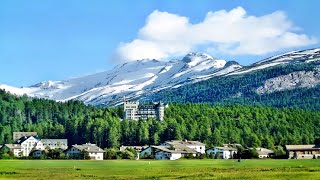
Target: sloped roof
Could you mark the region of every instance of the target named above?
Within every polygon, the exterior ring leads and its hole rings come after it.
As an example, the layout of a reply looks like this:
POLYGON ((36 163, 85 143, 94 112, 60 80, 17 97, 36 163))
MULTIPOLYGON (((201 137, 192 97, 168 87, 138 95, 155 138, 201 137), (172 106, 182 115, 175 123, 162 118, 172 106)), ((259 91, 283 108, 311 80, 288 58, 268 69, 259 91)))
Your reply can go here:
POLYGON ((224 147, 242 147, 242 145, 237 143, 231 143, 227 144, 223 144, 224 147))
POLYGON ((190 148, 185 145, 179 144, 174 144, 173 146, 176 150, 185 151, 187 153, 196 153, 198 152, 194 149, 190 148))
POLYGON ((131 148, 137 151, 141 151, 149 147, 150 146, 121 146, 120 148, 121 152, 123 150, 127 150, 125 149, 131 148))
POLYGON ((206 145, 198 141, 192 141, 186 140, 182 141, 178 140, 172 140, 170 141, 166 141, 166 143, 173 145, 181 144, 184 145, 193 145, 204 146, 206 145))
POLYGON ((237 149, 230 147, 211 147, 213 148, 209 148, 208 150, 212 149, 216 149, 228 151, 237 151, 237 149))
POLYGON ((151 147, 162 151, 173 153, 188 153, 186 151, 178 150, 173 150, 167 149, 170 147, 164 146, 153 146, 151 147))
POLYGON ((81 151, 83 150, 87 152, 92 153, 98 152, 101 153, 105 152, 104 150, 94 144, 86 143, 88 144, 78 145, 71 145, 74 147, 80 150, 81 151))
POLYGON ((44 144, 53 144, 62 143, 66 145, 67 145, 67 141, 69 140, 65 139, 41 139, 41 142, 44 144))
POLYGON ((10 149, 21 149, 21 145, 19 144, 6 144, 2 146, 5 147, 6 147, 10 149))
MULTIPOLYGON (((256 148, 255 148, 258 154, 261 155, 267 155, 275 153, 273 152, 275 151, 266 148, 258 147, 256 148)), ((252 149, 254 148, 249 148, 252 149)))
POLYGON ((174 149, 175 150, 168 149, 171 147, 167 146, 152 146, 152 148, 155 148, 166 152, 177 153, 181 153, 188 154, 186 153, 190 154, 189 153, 193 154, 197 153, 197 151, 184 145, 183 145, 175 144, 177 145, 173 145, 174 149))
POLYGON ((14 144, 21 144, 25 141, 32 137, 38 140, 40 140, 39 136, 37 135, 35 136, 24 136, 17 140, 17 142, 16 140, 14 144))
POLYGON ((315 145, 287 145, 285 146, 287 150, 320 150, 320 147, 316 147, 315 145))

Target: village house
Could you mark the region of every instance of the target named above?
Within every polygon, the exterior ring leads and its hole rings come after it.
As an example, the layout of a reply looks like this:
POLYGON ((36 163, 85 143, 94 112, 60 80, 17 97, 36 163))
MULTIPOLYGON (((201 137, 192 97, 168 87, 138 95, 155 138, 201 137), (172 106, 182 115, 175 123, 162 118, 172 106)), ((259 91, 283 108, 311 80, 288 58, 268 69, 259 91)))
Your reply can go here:
POLYGON ((60 149, 64 150, 68 149, 68 140, 66 139, 41 139, 41 141, 43 144, 44 148, 55 149, 60 149))
POLYGON ((152 146, 147 148, 140 153, 140 157, 144 157, 147 155, 152 155, 155 159, 160 160, 175 160, 184 157, 188 156, 192 156, 195 157, 198 153, 198 155, 206 153, 205 152, 205 146, 203 143, 196 141, 186 141, 188 140, 181 141, 177 140, 173 140, 171 141, 167 141, 163 143, 158 146, 152 146))
POLYGON ((1 149, 1 151, 7 150, 8 151, 12 151, 14 156, 16 157, 29 156, 30 152, 35 149, 43 149, 43 146, 38 137, 38 136, 23 136, 13 143, 15 144, 5 144, 1 149))
POLYGON ((86 144, 78 145, 72 145, 72 147, 66 150, 65 153, 68 157, 75 158, 81 158, 82 152, 87 152, 90 159, 93 160, 103 160, 103 155, 105 151, 103 150, 95 144, 87 143, 86 144))
POLYGON ((209 149, 206 152, 208 156, 212 154, 213 154, 215 158, 216 157, 222 159, 232 159, 237 152, 237 149, 232 147, 214 147, 209 149))
POLYGON ((36 132, 13 132, 13 137, 14 143, 12 144, 6 144, 1 147, 0 146, 0 151, 12 151, 14 156, 17 157, 28 156, 39 157, 43 154, 45 153, 45 148, 54 149, 60 148, 62 151, 66 149, 67 149, 67 139, 40 139, 36 132))
POLYGON ((312 145, 287 145, 285 146, 286 148, 287 156, 290 160, 290 158, 301 159, 306 159, 319 158, 320 156, 320 146, 312 145))
POLYGON ((23 151, 21 145, 19 144, 4 144, 0 149, 1 152, 8 151, 12 151, 14 156, 17 157, 21 157, 23 155, 23 151))
POLYGON ((196 152, 201 154, 205 154, 205 144, 202 143, 198 141, 191 141, 185 140, 181 141, 177 140, 170 140, 172 141, 167 141, 159 146, 172 146, 176 148, 182 149, 182 150, 186 147, 192 149, 194 149, 196 152))
POLYGON ((44 148, 42 143, 40 141, 38 136, 28 136, 30 137, 24 136, 17 140, 14 144, 19 145, 21 146, 22 152, 22 156, 29 156, 30 152, 35 149, 42 149, 44 148))
POLYGON ((274 151, 270 150, 270 149, 258 147, 259 148, 255 148, 258 154, 259 158, 269 158, 273 156, 274 155, 274 151))
POLYGON ((54 149, 61 148, 59 149, 64 150, 68 148, 67 145, 67 139, 40 139, 36 132, 14 132, 13 135, 13 139, 16 139, 13 144, 5 144, 1 150, 3 150, 12 151, 15 157, 19 157, 32 155, 34 157, 40 157, 44 152, 45 148, 54 149), (29 136, 22 136, 24 135, 31 135, 29 136))
MULTIPOLYGON (((188 152, 184 150, 176 149, 169 149, 169 147, 163 146, 152 146, 153 152, 154 150, 154 155, 155 159, 160 160, 176 160, 180 158, 185 156, 188 152)), ((193 154, 196 154, 196 152, 193 152, 193 154)))

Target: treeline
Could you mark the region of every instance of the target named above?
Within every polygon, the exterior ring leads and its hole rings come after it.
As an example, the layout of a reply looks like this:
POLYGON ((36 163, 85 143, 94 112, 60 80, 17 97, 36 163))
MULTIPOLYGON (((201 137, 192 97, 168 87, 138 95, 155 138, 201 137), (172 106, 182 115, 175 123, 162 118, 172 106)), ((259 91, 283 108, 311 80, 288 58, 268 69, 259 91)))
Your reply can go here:
MULTIPOLYGON (((33 152, 30 153, 29 156, 15 157, 13 151, 3 150, 5 151, 0 151, 0 159, 74 159, 83 160, 90 159, 89 153, 88 152, 83 150, 79 155, 80 156, 71 157, 67 156, 61 149, 45 149, 40 156, 33 156, 33 152)), ((137 156, 137 151, 131 148, 129 148, 123 151, 121 151, 117 148, 105 148, 104 159, 135 159, 137 156)))
POLYGON ((214 106, 207 104, 171 104, 165 110, 165 120, 161 122, 155 119, 135 121, 129 120, 120 121, 123 114, 122 107, 112 108, 99 108, 85 105, 81 102, 77 101, 73 101, 62 103, 49 100, 37 99, 30 99, 27 97, 17 97, 9 94, 0 90, 0 144, 12 143, 12 132, 17 131, 36 131, 41 138, 67 138, 69 145, 89 142, 94 143, 103 148, 107 148, 118 147, 122 145, 139 145, 158 144, 167 140, 179 139, 198 140, 207 144, 207 146, 220 145, 223 143, 239 143, 245 146, 252 147, 271 147, 274 145, 297 144, 306 144, 313 143, 315 138, 320 137, 320 112, 316 111, 284 108, 277 108, 258 106, 245 106, 241 105, 219 106, 214 106))

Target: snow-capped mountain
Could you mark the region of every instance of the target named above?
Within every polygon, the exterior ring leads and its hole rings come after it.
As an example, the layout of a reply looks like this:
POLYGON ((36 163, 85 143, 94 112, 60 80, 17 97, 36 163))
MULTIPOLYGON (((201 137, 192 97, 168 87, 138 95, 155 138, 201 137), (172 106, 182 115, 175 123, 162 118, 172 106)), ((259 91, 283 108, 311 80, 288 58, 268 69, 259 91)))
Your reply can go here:
POLYGON ((172 60, 168 62, 148 59, 134 61, 119 65, 111 70, 83 77, 62 81, 48 81, 39 83, 30 87, 16 88, 1 84, 0 89, 4 89, 14 94, 19 95, 25 94, 32 97, 46 98, 61 101, 65 101, 75 99, 83 101, 87 104, 97 105, 104 104, 114 105, 120 103, 124 96, 129 99, 136 98, 143 94, 153 93, 168 88, 176 88, 183 85, 207 79, 207 76, 214 76, 214 73, 226 74, 227 73, 241 67, 238 65, 230 67, 224 69, 226 62, 225 60, 216 59, 204 53, 190 53, 181 60, 172 60))
MULTIPOLYGON (((165 102, 179 102, 183 103, 188 102, 205 102, 219 105, 224 104, 241 104, 252 105, 254 104, 281 107, 312 108, 310 109, 320 110, 320 48, 312 49, 300 51, 295 51, 268 58, 248 66, 242 67, 224 74, 212 77, 194 84, 182 86, 176 89, 170 89, 146 96, 145 99, 150 99, 156 101, 161 100, 165 102)), ((227 69, 231 65, 236 65, 236 62, 228 62, 223 69, 227 69)), ((224 70, 220 70, 212 74, 217 74, 224 70)))
MULTIPOLYGON (((39 83, 28 87, 18 88, 5 85, 0 85, 0 89, 4 89, 14 94, 21 95, 25 94, 32 97, 46 98, 61 101, 65 101, 73 99, 80 100, 87 104, 98 105, 117 105, 122 103, 123 97, 127 99, 137 99, 155 97, 156 93, 167 91, 177 91, 176 95, 178 96, 181 88, 194 88, 190 84, 217 79, 214 83, 220 84, 219 88, 224 87, 227 80, 235 91, 230 97, 240 97, 244 93, 237 89, 244 85, 243 83, 237 87, 233 84, 238 84, 232 78, 240 76, 249 76, 245 82, 250 82, 252 78, 250 74, 257 72, 266 73, 271 73, 264 70, 291 65, 296 65, 299 70, 295 70, 278 73, 267 74, 261 78, 254 75, 255 83, 246 85, 246 91, 258 94, 272 93, 279 91, 291 90, 297 88, 309 88, 317 86, 320 82, 319 70, 320 68, 320 48, 306 50, 289 52, 268 58, 248 66, 242 66, 234 61, 228 61, 214 58, 207 54, 203 53, 190 53, 180 60, 163 61, 146 59, 142 60, 133 61, 117 66, 111 70, 87 76, 61 81, 48 81, 39 83), (303 69, 307 64, 312 64, 312 68, 308 70, 303 69)), ((158 101, 166 98, 159 96, 158 101)), ((204 89, 212 89, 210 84, 210 88, 200 87, 204 89)), ((219 93, 225 90, 219 89, 219 93)), ((199 93, 198 97, 202 96, 199 93)))

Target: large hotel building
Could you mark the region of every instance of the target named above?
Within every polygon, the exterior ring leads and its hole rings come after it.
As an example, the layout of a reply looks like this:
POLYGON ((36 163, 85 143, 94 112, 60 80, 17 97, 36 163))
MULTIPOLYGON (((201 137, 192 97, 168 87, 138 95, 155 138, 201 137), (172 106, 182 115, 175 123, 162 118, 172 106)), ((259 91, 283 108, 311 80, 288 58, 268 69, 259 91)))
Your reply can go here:
POLYGON ((128 119, 137 120, 142 119, 155 118, 161 121, 163 121, 164 115, 164 108, 165 108, 164 104, 160 102, 156 103, 148 104, 139 104, 139 102, 133 101, 124 101, 124 119, 128 119))

